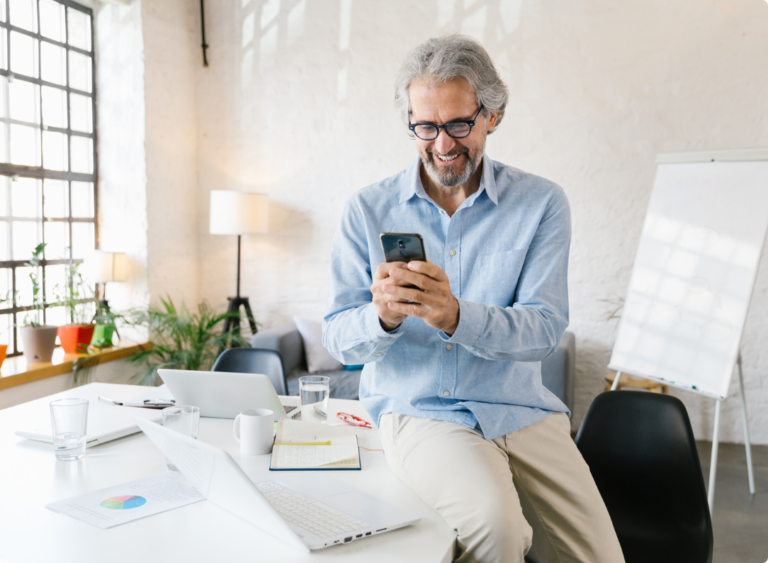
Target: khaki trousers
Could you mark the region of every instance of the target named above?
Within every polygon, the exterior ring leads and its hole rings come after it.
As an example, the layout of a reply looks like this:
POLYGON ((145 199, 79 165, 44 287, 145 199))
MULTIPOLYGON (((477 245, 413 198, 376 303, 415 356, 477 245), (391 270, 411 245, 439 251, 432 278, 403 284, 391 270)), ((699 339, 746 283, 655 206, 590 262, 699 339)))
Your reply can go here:
POLYGON ((568 416, 558 412, 537 423, 493 440, 486 440, 476 432, 458 424, 389 413, 380 418, 380 436, 388 463, 394 472, 424 500, 438 511, 457 532, 456 562, 522 562, 529 548, 537 560, 546 562, 623 563, 624 558, 609 516, 589 470, 571 438, 568 416))

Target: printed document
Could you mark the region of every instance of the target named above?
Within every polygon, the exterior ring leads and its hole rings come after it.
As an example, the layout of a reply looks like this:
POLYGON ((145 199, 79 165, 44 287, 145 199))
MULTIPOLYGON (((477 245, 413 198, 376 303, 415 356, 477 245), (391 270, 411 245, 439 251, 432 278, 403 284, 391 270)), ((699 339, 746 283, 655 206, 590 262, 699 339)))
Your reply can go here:
POLYGON ((196 502, 205 498, 181 473, 173 471, 166 472, 119 485, 102 489, 46 505, 51 510, 68 515, 103 529, 109 528, 196 502))

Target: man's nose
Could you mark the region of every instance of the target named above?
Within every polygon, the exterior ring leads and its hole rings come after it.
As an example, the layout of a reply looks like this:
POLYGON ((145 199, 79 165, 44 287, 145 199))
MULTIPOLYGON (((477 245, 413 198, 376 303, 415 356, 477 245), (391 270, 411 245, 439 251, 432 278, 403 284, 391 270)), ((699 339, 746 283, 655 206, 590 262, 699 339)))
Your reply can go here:
POLYGON ((455 140, 448 135, 444 129, 440 129, 438 137, 435 140, 435 148, 440 154, 444 155, 449 153, 453 149, 456 144, 455 140))

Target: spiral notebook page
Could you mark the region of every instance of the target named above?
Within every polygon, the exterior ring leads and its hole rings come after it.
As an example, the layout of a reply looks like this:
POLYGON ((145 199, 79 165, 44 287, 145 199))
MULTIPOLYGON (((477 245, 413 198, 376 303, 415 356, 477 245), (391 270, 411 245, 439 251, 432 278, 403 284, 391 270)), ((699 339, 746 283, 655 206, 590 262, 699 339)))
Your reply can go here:
POLYGON ((270 470, 327 469, 360 469, 360 462, 357 437, 352 430, 341 426, 331 426, 281 419, 278 424, 271 462, 270 470))

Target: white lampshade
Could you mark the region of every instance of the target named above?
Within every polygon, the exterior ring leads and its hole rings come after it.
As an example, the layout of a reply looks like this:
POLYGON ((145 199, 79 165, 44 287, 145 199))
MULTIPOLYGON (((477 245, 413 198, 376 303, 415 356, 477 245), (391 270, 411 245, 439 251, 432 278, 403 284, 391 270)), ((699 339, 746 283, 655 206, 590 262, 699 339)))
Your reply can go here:
POLYGON ((247 234, 264 234, 268 232, 268 196, 264 194, 224 190, 215 190, 211 192, 210 209, 210 234, 242 235, 247 234))
POLYGON ((99 283, 125 281, 126 277, 125 268, 125 255, 121 253, 107 252, 98 250, 94 250, 84 261, 84 274, 93 281, 99 283))

